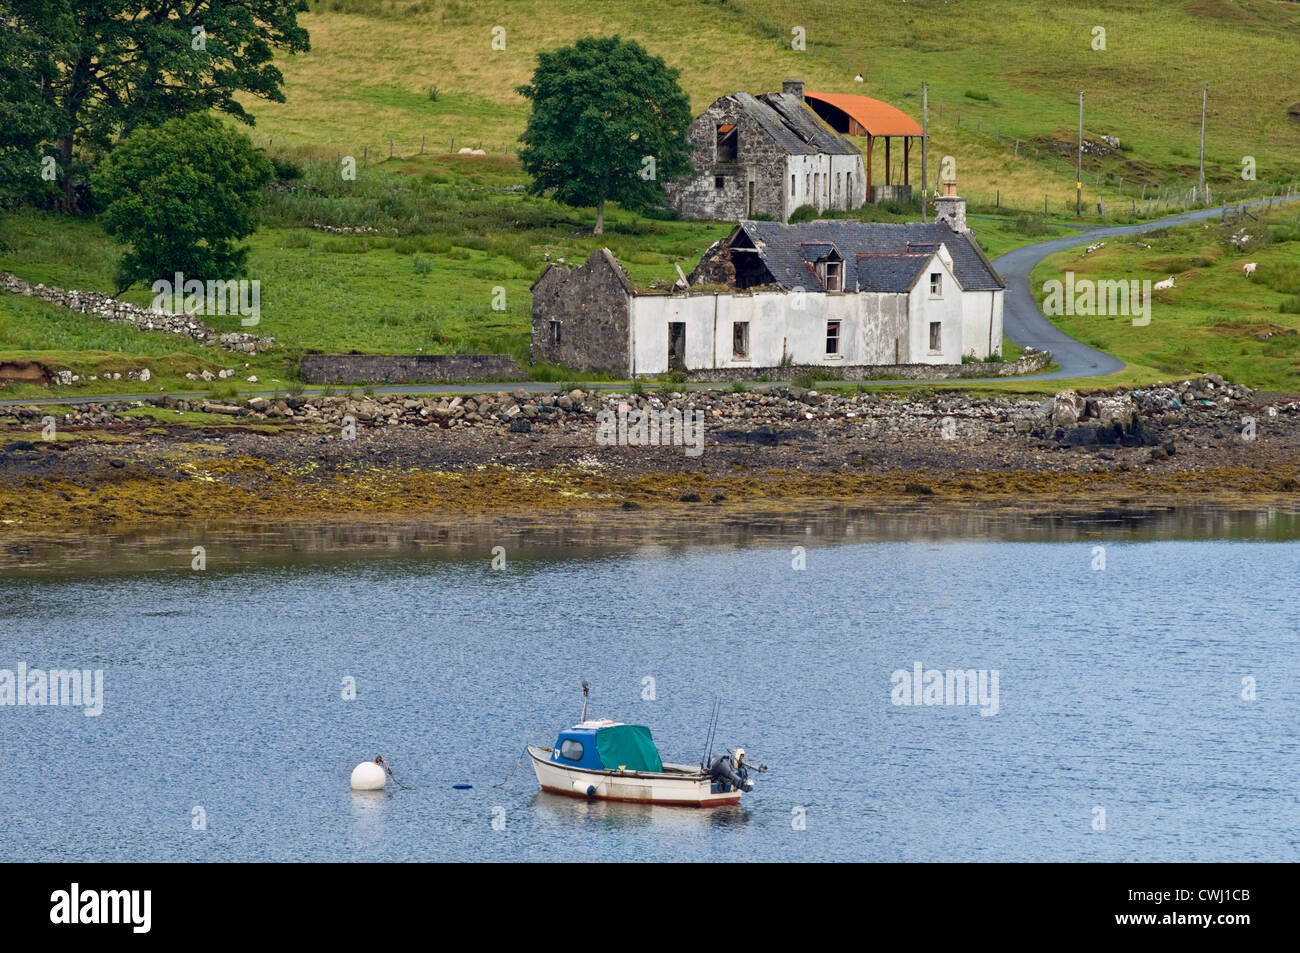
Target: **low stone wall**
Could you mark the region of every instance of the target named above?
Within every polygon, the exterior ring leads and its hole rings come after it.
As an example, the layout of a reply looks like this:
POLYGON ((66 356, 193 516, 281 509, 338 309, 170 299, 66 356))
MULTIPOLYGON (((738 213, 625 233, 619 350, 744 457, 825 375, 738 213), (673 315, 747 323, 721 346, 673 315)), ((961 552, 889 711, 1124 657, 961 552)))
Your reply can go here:
POLYGON ((424 383, 482 380, 527 380, 527 375, 509 355, 383 355, 351 354, 309 355, 301 357, 300 374, 303 381, 315 384, 341 384, 424 383))
POLYGON ((202 343, 241 353, 254 354, 272 349, 276 346, 274 338, 241 332, 221 333, 199 321, 194 316, 160 311, 121 301, 107 294, 63 289, 42 284, 34 285, 5 271, 0 271, 0 290, 37 299, 75 312, 89 314, 113 323, 130 325, 141 331, 158 331, 186 336, 202 343))
POLYGON ((748 367, 717 369, 704 369, 686 372, 687 379, 700 382, 766 379, 771 380, 792 380, 809 373, 818 380, 840 380, 853 381, 894 378, 912 380, 937 380, 986 377, 1006 377, 1037 373, 1051 363, 1051 353, 1026 346, 1020 359, 1014 362, 1000 362, 952 364, 851 365, 834 367, 823 365, 797 365, 773 367, 748 367))

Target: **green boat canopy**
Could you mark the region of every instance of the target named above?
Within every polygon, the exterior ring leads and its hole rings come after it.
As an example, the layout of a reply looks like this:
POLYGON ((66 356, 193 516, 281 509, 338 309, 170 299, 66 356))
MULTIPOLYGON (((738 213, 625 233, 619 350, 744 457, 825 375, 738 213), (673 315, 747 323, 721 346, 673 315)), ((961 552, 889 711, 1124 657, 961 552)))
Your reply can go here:
POLYGON ((622 768, 626 770, 661 773, 664 767, 648 727, 639 725, 617 725, 598 729, 596 738, 597 750, 602 766, 609 770, 622 768))

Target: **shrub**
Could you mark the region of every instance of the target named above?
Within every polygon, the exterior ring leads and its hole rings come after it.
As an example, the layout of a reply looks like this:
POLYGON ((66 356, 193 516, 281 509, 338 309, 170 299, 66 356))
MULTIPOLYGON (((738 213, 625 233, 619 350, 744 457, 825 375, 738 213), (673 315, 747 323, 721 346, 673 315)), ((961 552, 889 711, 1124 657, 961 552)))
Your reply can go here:
POLYGON ((1050 234, 1051 229, 1042 215, 1027 213, 1022 213, 1016 218, 1014 226, 1017 232, 1026 236, 1038 236, 1050 234))
POLYGON ((275 178, 280 181, 289 181, 302 178, 304 173, 303 167, 293 160, 281 155, 268 155, 275 178))
POLYGON ((196 113, 152 127, 137 127, 109 156, 95 176, 96 191, 105 198, 104 229, 131 249, 122 257, 118 275, 118 293, 137 281, 150 282, 177 272, 198 280, 238 278, 244 271, 248 250, 235 244, 251 235, 257 226, 256 211, 264 188, 273 175, 273 167, 244 134, 230 129, 208 113, 196 113))

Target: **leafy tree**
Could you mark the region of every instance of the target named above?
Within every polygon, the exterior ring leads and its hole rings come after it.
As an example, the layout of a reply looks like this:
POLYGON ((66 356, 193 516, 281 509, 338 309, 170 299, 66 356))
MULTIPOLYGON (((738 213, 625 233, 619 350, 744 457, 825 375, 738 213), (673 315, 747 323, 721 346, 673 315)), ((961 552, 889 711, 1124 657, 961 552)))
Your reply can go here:
POLYGON ((310 49, 307 32, 296 23, 299 0, 160 0, 143 4, 136 0, 0 0, 0 22, 29 38, 33 68, 27 72, 27 81, 55 115, 64 211, 76 210, 75 178, 85 173, 83 149, 105 152, 117 138, 142 125, 157 125, 172 117, 216 108, 252 125, 252 118, 234 97, 242 92, 283 103, 282 74, 271 62, 274 46, 297 52, 310 49))
POLYGON ((533 179, 529 189, 534 195, 551 191, 558 200, 572 207, 597 207, 595 234, 603 234, 604 206, 608 199, 637 210, 664 202, 662 183, 691 170, 687 132, 691 119, 689 100, 677 83, 679 73, 635 42, 613 37, 587 37, 554 52, 540 54, 531 83, 516 90, 532 103, 532 112, 522 138, 521 163, 533 179))
POLYGON ((128 136, 101 165, 94 178, 95 190, 108 202, 102 219, 106 232, 132 247, 123 257, 118 276, 118 292, 138 280, 149 282, 177 273, 204 281, 237 277, 245 268, 247 249, 234 244, 253 233, 262 190, 273 177, 272 165, 242 132, 229 128, 210 114, 198 113, 169 120, 158 127, 140 127, 128 136))
MULTIPOLYGON (((49 110, 29 80, 33 67, 29 38, 14 31, 0 28, 0 186, 0 210, 39 193, 44 182, 41 176, 41 144, 53 139, 54 125, 49 110)), ((5 246, 0 239, 0 251, 5 246)))

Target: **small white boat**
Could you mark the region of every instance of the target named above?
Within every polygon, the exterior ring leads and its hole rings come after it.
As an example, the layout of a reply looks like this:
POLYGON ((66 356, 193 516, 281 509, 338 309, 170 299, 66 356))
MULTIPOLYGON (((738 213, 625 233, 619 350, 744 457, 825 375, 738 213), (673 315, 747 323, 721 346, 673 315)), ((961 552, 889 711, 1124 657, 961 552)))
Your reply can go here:
POLYGON ((586 720, 585 702, 582 722, 560 732, 553 748, 528 744, 526 749, 542 789, 555 794, 627 802, 696 807, 712 807, 739 803, 743 793, 753 790, 743 748, 707 760, 707 766, 696 767, 662 761, 647 727, 604 720, 586 720))

